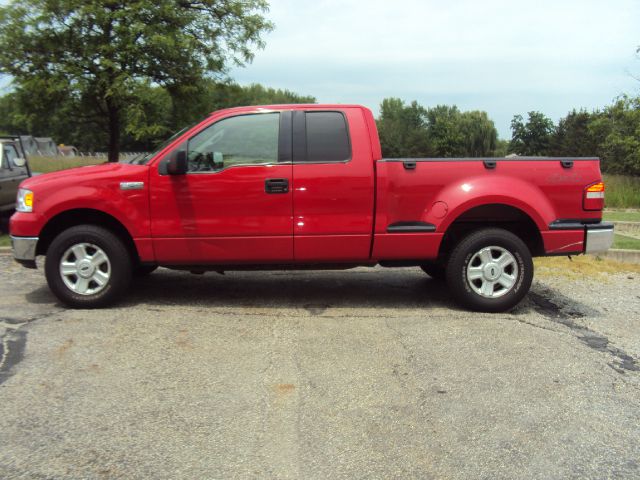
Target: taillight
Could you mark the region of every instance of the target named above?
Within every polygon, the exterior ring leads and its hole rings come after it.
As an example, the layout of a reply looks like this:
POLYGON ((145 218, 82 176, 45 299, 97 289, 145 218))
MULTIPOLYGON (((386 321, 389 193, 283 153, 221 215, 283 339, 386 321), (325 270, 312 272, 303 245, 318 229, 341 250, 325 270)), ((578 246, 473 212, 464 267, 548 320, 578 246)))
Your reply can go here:
POLYGON ((585 187, 584 191, 583 202, 583 210, 602 210, 604 207, 605 190, 605 186, 604 182, 598 182, 589 185, 585 187))

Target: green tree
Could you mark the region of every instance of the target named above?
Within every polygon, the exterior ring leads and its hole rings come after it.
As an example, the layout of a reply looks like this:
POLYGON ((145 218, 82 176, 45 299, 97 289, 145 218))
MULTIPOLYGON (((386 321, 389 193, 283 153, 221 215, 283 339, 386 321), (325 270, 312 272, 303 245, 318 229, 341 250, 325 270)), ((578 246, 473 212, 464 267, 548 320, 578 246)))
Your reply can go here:
POLYGON ((496 144, 495 150, 493 154, 496 157, 504 157, 510 153, 509 150, 510 143, 508 140, 502 139, 497 139, 496 144))
POLYGON ((417 157, 432 155, 427 140, 425 118, 426 110, 415 101, 407 105, 399 98, 385 98, 381 104, 379 117, 377 123, 383 154, 387 157, 417 157))
MULTIPOLYGON (((172 132, 201 119, 213 111, 236 106, 263 104, 316 103, 314 96, 302 95, 286 90, 271 88, 256 84, 241 86, 232 82, 217 82, 211 79, 204 79, 191 87, 191 95, 176 106, 166 87, 151 84, 145 81, 138 81, 131 86, 135 100, 127 105, 122 114, 122 132, 120 144, 123 151, 151 151, 172 132)), ((83 104, 83 99, 75 97, 65 89, 58 95, 46 97, 41 94, 43 88, 38 81, 16 88, 5 96, 0 97, 0 130, 5 132, 26 133, 36 136, 50 136, 59 142, 76 146, 82 151, 104 151, 106 136, 94 114, 84 115, 90 107, 83 104)))
POLYGON ((16 85, 32 91, 31 82, 41 82, 41 97, 63 92, 85 108, 82 114, 89 115, 106 130, 110 162, 118 159, 124 116, 129 105, 137 103, 140 81, 165 87, 175 104, 180 92, 209 75, 223 73, 229 65, 242 65, 252 60, 254 49, 264 46, 260 36, 273 27, 262 15, 269 8, 265 0, 28 0, 13 0, 0 9, 0 69, 12 76, 16 85))
POLYGON ((621 96, 612 104, 596 114, 589 124, 588 128, 598 146, 597 154, 601 157, 603 170, 612 173, 617 173, 640 176, 640 97, 621 96))
POLYGON ((465 156, 465 132, 463 132, 461 123, 462 116, 457 106, 437 105, 436 107, 430 108, 426 111, 426 118, 427 138, 435 157, 460 157, 465 156))
MULTIPOLYGON (((307 95, 302 95, 286 90, 272 88, 257 84, 253 84, 246 86, 241 86, 234 82, 218 82, 212 79, 206 78, 194 84, 186 87, 179 94, 185 98, 176 102, 177 96, 174 90, 173 95, 166 94, 174 101, 173 106, 168 116, 161 116, 163 125, 172 131, 179 130, 185 126, 201 119, 215 110, 240 106, 301 103, 316 103, 315 97, 307 95)), ((154 144, 165 138, 166 134, 155 137, 154 144)), ((162 108, 156 110, 162 113, 162 108)), ((151 144, 147 149, 151 148, 151 144)))
POLYGON ((436 156, 443 157, 484 157, 494 155, 497 141, 497 131, 493 122, 488 116, 486 112, 478 111, 461 112, 456 106, 439 105, 427 110, 426 117, 427 135, 429 143, 436 156))
POLYGON ((534 111, 528 112, 528 121, 525 123, 521 115, 514 116, 511 123, 512 137, 510 148, 511 151, 520 155, 530 155, 541 156, 548 155, 550 150, 551 142, 555 127, 553 121, 540 112, 534 111))
POLYGON ((485 112, 476 111, 462 112, 455 106, 440 105, 426 110, 415 101, 407 105, 399 98, 388 98, 383 100, 377 122, 383 153, 387 157, 421 157, 438 156, 442 157, 489 156, 494 154, 497 140, 497 131, 494 124, 485 112))
POLYGON ((595 137, 588 127, 596 115, 583 110, 578 111, 574 109, 558 122, 550 142, 550 155, 569 157, 581 157, 596 156, 599 148, 595 137))
POLYGON ((465 156, 476 157, 483 157, 496 155, 498 137, 494 122, 490 120, 487 113, 483 111, 471 111, 467 112, 463 112, 461 116, 461 129, 463 133, 465 148, 464 147, 465 156))

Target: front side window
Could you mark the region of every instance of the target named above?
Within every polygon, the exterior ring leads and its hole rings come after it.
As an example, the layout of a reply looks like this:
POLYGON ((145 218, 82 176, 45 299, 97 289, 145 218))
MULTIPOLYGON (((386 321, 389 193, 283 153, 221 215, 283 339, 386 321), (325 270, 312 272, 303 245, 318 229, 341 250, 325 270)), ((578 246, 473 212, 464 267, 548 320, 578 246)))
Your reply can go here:
POLYGON ((214 172, 234 166, 243 165, 276 164, 278 157, 279 113, 258 114, 243 115, 224 119, 210 126, 190 139, 188 143, 188 172, 214 172))

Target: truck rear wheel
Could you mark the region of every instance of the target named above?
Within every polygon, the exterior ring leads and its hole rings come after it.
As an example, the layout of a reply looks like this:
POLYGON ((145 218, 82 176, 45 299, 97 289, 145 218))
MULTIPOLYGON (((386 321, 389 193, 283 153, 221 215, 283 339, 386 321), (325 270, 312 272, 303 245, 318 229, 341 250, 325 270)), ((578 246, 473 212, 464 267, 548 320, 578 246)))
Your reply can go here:
POLYGON ((497 228, 489 228, 473 232, 463 239, 454 249, 449 259, 446 275, 448 285, 457 301, 464 306, 472 310, 488 312, 499 312, 506 311, 516 306, 529 291, 533 277, 533 264, 530 251, 521 239, 509 231, 497 228))
POLYGON ((94 225, 79 225, 65 230, 54 239, 48 249, 45 264, 45 273, 48 285, 54 294, 66 305, 76 308, 97 308, 106 306, 112 303, 127 289, 132 277, 132 264, 128 250, 122 241, 110 231, 94 225))

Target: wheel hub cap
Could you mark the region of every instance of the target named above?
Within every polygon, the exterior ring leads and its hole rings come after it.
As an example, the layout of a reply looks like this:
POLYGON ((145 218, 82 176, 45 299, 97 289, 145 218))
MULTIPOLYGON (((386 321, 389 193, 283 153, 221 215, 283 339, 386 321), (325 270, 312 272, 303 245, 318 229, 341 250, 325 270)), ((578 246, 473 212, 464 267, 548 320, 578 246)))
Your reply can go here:
POLYGON ((467 266, 466 276, 469 285, 478 295, 488 298, 497 298, 502 296, 509 292, 516 284, 518 276, 518 266, 514 255, 504 248, 497 246, 489 246, 481 249, 473 254, 467 266))
POLYGON ((100 292, 106 287, 110 279, 111 273, 111 267, 109 259, 105 252, 101 248, 94 244, 88 243, 80 243, 72 246, 65 252, 61 258, 59 268, 60 274, 65 286, 74 292, 83 295, 92 295, 100 292))
POLYGON ((83 278, 91 278, 95 271, 95 267, 92 265, 90 261, 85 259, 79 262, 78 263, 77 270, 79 275, 83 278))
POLYGON ((502 268, 495 263, 489 263, 484 267, 483 271, 485 279, 489 281, 495 281, 499 277, 502 272, 502 268))

